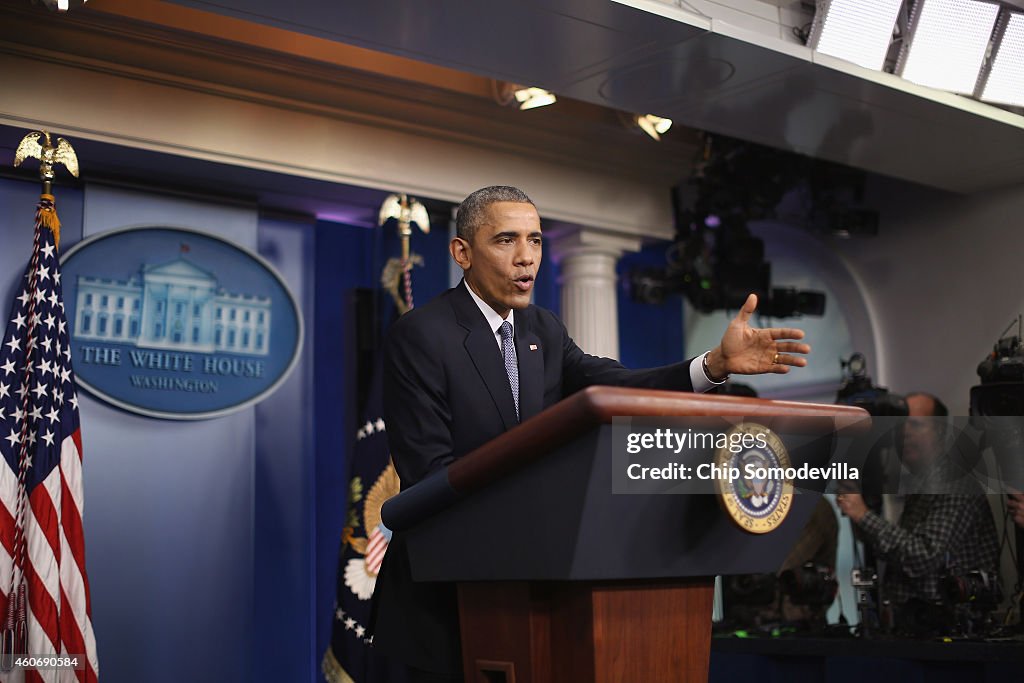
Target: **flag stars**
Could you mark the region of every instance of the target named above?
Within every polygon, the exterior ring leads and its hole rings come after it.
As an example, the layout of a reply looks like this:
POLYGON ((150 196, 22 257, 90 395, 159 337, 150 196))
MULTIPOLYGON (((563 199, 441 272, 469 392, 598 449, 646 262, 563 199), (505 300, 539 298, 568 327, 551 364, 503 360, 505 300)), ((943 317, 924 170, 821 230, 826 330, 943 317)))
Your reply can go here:
POLYGON ((24 411, 20 407, 16 407, 13 415, 15 423, 20 423, 25 415, 24 411))
POLYGON ((24 307, 31 298, 27 290, 22 290, 21 294, 17 298, 21 303, 24 307))
POLYGON ((385 430, 385 424, 382 418, 378 418, 375 423, 375 427, 378 432, 381 432, 385 430))
POLYGON ((47 243, 41 250, 47 259, 54 257, 53 256, 54 250, 54 245, 47 243))
POLYGON ((62 272, 58 271, 54 274, 54 280, 55 284, 59 285, 60 283, 61 277, 61 273, 62 272))
POLYGON ((78 400, 77 395, 73 394, 70 400, 69 401, 75 410, 79 409, 78 408, 78 400))
POLYGON ((44 375, 52 373, 52 369, 48 360, 44 359, 37 364, 37 369, 44 375))
POLYGON ((66 383, 64 382, 70 383, 70 371, 66 368, 61 368, 60 371, 61 383, 66 383))
POLYGON ((56 320, 52 314, 47 315, 46 319, 44 321, 47 326, 47 328, 52 330, 54 326, 56 320))
POLYGON ((59 413, 55 408, 51 406, 51 410, 46 414, 47 419, 49 420, 51 425, 55 422, 59 420, 59 413))
POLYGON ((34 292, 34 298, 37 302, 42 302, 45 298, 45 293, 41 287, 34 292))
POLYGON ((12 448, 20 442, 20 437, 18 433, 12 428, 10 435, 4 438, 10 443, 10 445, 12 448))
POLYGON ((11 322, 16 325, 18 330, 25 326, 26 318, 19 313, 11 322))
POLYGON ((48 354, 50 352, 52 343, 52 339, 49 337, 45 337, 42 344, 48 354))
POLYGON ((58 334, 61 335, 65 334, 66 328, 66 322, 62 319, 58 319, 58 334))
POLYGON ((42 419, 42 408, 37 405, 32 408, 30 412, 31 419, 38 421, 42 419))
POLYGON ((10 386, 8 383, 4 383, 0 382, 0 398, 6 397, 10 397, 9 390, 10 386))
POLYGON ((12 353, 16 353, 20 348, 19 342, 16 337, 12 337, 4 346, 10 347, 12 353))
POLYGON ((37 399, 41 399, 46 393, 46 387, 41 383, 36 385, 36 387, 32 390, 36 395, 37 399))
POLYGON ((4 372, 6 376, 14 373, 14 364, 13 359, 7 362, 7 363, 0 367, 4 372))
MULTIPOLYGON (((52 306, 57 306, 58 302, 58 298, 56 292, 57 291, 52 291, 50 295, 47 300, 49 301, 52 306)), ((59 276, 59 272, 57 275, 59 276)), ((59 284, 59 278, 58 281, 59 284)))
POLYGON ((355 633, 357 637, 361 638, 364 636, 366 629, 362 626, 360 625, 355 628, 355 633))
POLYGON ((44 266, 40 266, 38 272, 38 276, 40 279, 40 281, 45 280, 50 280, 50 273, 48 268, 44 266))
POLYGON ((51 430, 47 430, 46 434, 43 435, 43 438, 47 446, 53 446, 54 436, 53 432, 51 430))
POLYGON ((356 624, 355 620, 350 617, 345 620, 344 624, 346 629, 347 630, 351 630, 355 628, 356 624))
POLYGON ((342 609, 338 608, 335 612, 335 616, 337 621, 343 621, 345 617, 345 613, 342 609))

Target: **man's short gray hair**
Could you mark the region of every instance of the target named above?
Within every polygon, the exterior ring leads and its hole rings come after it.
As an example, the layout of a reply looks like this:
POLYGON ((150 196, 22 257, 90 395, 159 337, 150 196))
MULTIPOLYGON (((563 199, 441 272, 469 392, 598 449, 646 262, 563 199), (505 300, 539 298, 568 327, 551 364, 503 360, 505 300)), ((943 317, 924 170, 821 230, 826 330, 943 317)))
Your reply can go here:
POLYGON ((527 203, 535 206, 532 200, 520 189, 510 186, 490 186, 478 190, 472 193, 463 200, 458 209, 456 217, 456 234, 460 238, 470 242, 477 229, 485 219, 486 210, 492 204, 501 202, 527 203))

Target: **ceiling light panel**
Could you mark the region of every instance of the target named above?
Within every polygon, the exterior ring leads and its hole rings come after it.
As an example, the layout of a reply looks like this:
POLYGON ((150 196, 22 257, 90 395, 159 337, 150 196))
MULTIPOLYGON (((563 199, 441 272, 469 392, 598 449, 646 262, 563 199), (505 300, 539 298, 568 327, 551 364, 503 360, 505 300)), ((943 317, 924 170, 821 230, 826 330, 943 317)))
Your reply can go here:
POLYGON ((999 9, 999 5, 971 0, 918 0, 912 11, 908 34, 897 67, 897 75, 918 84, 964 94, 973 94, 999 9))
POLYGON ((996 42, 986 73, 981 81, 976 96, 983 101, 1014 106, 1024 107, 1024 14, 1005 11, 1000 19, 995 34, 996 42))
POLYGON ((904 0, 825 0, 818 3, 808 43, 811 49, 875 70, 881 70, 890 44, 897 15, 904 0))

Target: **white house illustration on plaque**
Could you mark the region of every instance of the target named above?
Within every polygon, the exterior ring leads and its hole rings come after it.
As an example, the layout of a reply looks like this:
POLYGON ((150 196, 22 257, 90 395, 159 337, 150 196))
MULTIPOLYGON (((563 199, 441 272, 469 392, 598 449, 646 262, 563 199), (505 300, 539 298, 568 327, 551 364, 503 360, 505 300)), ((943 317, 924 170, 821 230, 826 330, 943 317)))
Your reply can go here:
POLYGON ((269 334, 271 319, 271 300, 267 297, 230 293, 218 288, 216 276, 182 258, 160 265, 143 264, 139 273, 126 281, 82 276, 78 278, 74 334, 77 339, 132 344, 137 347, 202 352, 221 352, 251 355, 267 355, 269 351, 269 334))

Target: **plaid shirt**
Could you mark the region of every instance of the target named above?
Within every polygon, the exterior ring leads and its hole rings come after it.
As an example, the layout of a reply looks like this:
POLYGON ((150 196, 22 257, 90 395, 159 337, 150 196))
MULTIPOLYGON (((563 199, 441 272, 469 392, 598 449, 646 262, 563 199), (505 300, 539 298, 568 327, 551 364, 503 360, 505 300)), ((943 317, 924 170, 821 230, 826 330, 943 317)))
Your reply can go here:
POLYGON ((993 516, 985 496, 965 486, 957 486, 953 493, 920 493, 909 495, 897 526, 869 510, 859 522, 859 526, 880 557, 888 562, 884 578, 885 596, 897 605, 915 597, 931 601, 940 599, 939 582, 943 575, 963 573, 970 570, 981 569, 996 577, 999 550, 993 516))

